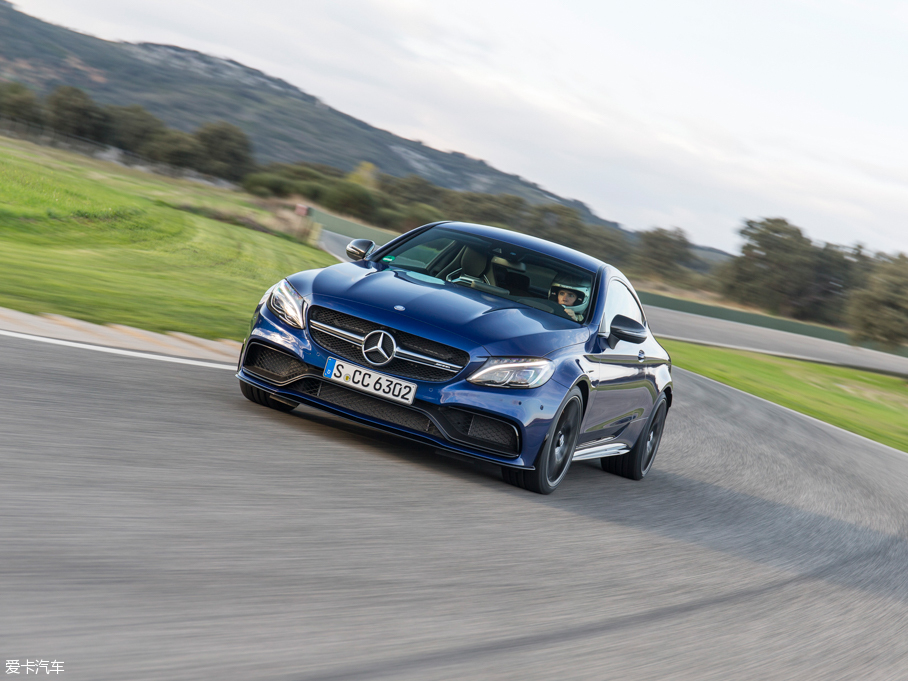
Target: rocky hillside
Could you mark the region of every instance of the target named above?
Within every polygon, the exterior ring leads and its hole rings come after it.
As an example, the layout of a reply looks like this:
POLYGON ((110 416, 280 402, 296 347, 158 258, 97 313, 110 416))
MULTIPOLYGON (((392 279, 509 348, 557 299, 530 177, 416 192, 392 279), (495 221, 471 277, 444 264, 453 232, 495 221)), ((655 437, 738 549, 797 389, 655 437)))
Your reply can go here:
POLYGON ((532 203, 558 202, 578 209, 586 222, 618 228, 618 224, 596 217, 583 203, 559 197, 516 175, 504 173, 479 160, 460 153, 446 153, 377 128, 330 107, 291 84, 241 64, 173 46, 105 41, 45 22, 17 11, 10 3, 0 0, 0 80, 17 80, 45 93, 62 84, 75 85, 89 92, 98 102, 121 105, 140 104, 171 126, 189 131, 210 120, 225 119, 241 127, 251 137, 259 162, 306 160, 351 170, 362 161, 371 161, 383 172, 399 176, 415 173, 436 184, 450 189, 519 195, 532 203))

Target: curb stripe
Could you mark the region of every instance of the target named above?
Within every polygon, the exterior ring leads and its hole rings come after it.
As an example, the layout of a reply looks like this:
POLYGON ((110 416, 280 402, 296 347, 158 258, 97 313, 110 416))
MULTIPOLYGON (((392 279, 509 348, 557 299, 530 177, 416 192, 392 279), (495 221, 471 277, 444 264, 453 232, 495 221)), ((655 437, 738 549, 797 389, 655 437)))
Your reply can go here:
POLYGON ((236 371, 236 367, 231 365, 167 356, 135 351, 51 338, 16 332, 0 330, 0 336, 4 336, 87 350, 90 350, 123 356, 155 360, 180 364, 236 371))

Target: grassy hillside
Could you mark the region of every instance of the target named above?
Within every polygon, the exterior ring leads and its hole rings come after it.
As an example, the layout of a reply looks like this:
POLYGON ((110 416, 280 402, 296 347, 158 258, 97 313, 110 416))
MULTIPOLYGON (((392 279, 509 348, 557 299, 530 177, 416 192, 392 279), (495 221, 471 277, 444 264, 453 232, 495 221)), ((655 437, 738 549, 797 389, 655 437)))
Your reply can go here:
POLYGON ((618 226, 594 216, 584 204, 558 197, 517 176, 498 171, 482 161, 457 153, 445 153, 386 132, 327 106, 314 97, 285 82, 238 63, 171 46, 119 43, 102 40, 40 21, 16 10, 4 0, 0 0, 0 80, 17 80, 45 93, 59 85, 74 85, 88 91, 98 102, 121 105, 140 104, 171 126, 188 131, 213 120, 224 119, 241 127, 252 139, 259 162, 301 160, 324 163, 349 171, 362 161, 373 162, 382 172, 399 176, 417 174, 444 188, 521 196, 532 203, 560 202, 578 208, 587 223, 618 226))
POLYGON ((0 137, 0 306, 36 313, 54 312, 98 323, 121 323, 158 331, 181 331, 209 338, 243 338, 252 310, 266 288, 286 275, 304 269, 329 265, 337 261, 323 252, 279 237, 209 219, 170 207, 178 205, 200 206, 253 216, 258 210, 245 195, 128 170, 113 165, 0 137))

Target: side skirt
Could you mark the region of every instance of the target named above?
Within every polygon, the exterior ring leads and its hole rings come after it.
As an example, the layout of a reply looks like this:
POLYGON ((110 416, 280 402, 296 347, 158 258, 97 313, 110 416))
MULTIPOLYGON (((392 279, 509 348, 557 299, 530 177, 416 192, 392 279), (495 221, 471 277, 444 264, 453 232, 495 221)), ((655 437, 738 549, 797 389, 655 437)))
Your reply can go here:
POLYGON ((593 442, 576 449, 572 458, 573 461, 594 459, 622 455, 630 451, 629 447, 622 443, 609 441, 604 443, 600 442, 593 442))

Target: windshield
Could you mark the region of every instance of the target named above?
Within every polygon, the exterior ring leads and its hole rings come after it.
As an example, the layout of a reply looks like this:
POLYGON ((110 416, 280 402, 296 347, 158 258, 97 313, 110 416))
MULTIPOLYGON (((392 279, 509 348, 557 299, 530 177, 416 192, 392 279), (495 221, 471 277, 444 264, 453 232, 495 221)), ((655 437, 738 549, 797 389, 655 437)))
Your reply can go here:
POLYGON ((393 249, 379 260, 393 269, 404 270, 419 279, 468 287, 509 300, 515 301, 581 324, 591 309, 593 273, 557 259, 504 242, 440 227, 434 227, 393 249))

